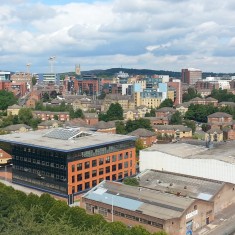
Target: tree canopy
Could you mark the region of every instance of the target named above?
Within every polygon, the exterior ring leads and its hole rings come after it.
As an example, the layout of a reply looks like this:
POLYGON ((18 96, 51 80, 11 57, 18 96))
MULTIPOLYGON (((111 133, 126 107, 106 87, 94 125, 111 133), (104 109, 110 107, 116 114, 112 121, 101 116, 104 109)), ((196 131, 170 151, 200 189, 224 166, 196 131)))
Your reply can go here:
POLYGON ((9 92, 4 90, 0 90, 0 110, 5 110, 9 107, 7 106, 10 106, 17 103, 17 99, 16 98, 12 92, 9 92))
POLYGON ((180 112, 178 111, 176 111, 171 117, 170 124, 174 124, 177 125, 182 124, 183 119, 180 112))
MULTIPOLYGON (((15 190, 11 187, 8 187, 1 183, 0 184, 0 235, 23 235, 27 234, 40 235, 42 234, 47 235, 91 235, 137 235, 151 235, 147 230, 140 226, 129 228, 121 222, 108 223, 101 215, 88 215, 85 210, 79 207, 69 207, 64 201, 56 200, 46 193, 39 196, 32 194, 27 195, 20 191, 15 190)), ((160 233, 154 233, 153 235, 167 235, 164 233, 158 232, 160 233)))
POLYGON ((168 107, 173 107, 173 103, 174 104, 172 100, 168 98, 166 99, 160 104, 159 108, 168 107))
POLYGON ((188 88, 187 93, 184 93, 182 97, 183 102, 187 102, 192 99, 198 97, 202 98, 201 97, 201 94, 197 93, 197 91, 193 88, 189 87, 191 88, 188 88))
POLYGON ((18 117, 20 122, 25 124, 29 125, 31 120, 33 117, 32 110, 29 108, 22 108, 19 110, 18 117))
POLYGON ((123 109, 119 103, 112 103, 109 107, 109 108, 106 113, 100 113, 99 116, 99 120, 105 121, 122 120, 123 120, 123 109))
POLYGON ((226 90, 222 90, 221 88, 219 89, 213 89, 211 93, 210 97, 214 98, 218 100, 218 102, 224 102, 222 101, 231 102, 235 102, 235 95, 230 92, 229 92, 225 89, 226 90))

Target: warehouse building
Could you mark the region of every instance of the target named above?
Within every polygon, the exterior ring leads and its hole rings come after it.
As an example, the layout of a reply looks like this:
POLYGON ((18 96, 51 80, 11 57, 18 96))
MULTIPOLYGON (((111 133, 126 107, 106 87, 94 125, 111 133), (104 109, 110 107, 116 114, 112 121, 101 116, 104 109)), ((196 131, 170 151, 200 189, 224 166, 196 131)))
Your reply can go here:
MULTIPOLYGON (((220 181, 206 179, 204 178, 191 176, 169 172, 153 170, 146 170, 137 176, 139 183, 141 187, 147 188, 172 194, 179 196, 188 197, 196 199, 200 199, 205 201, 212 202, 214 206, 213 209, 213 213, 216 214, 220 212, 235 202, 235 185, 233 184, 220 181)), ((205 214, 203 220, 206 224, 205 214)))
POLYGON ((151 232, 156 232, 164 229, 169 235, 180 235, 191 234, 196 230, 200 228, 214 220, 214 203, 212 198, 218 196, 224 186, 222 182, 205 181, 198 179, 191 179, 187 182, 194 182, 195 188, 198 194, 194 197, 171 193, 164 192, 164 190, 157 190, 154 188, 140 187, 130 186, 115 182, 104 181, 88 192, 81 198, 81 205, 88 213, 95 214, 100 214, 109 221, 120 221, 129 226, 141 225, 151 232))
POLYGON ((156 170, 172 172, 210 179, 226 182, 229 182, 235 184, 235 141, 231 141, 226 143, 216 144, 214 147, 210 148, 200 145, 184 143, 177 143, 163 144, 155 145, 146 149, 140 151, 140 171, 142 172, 147 169, 152 169, 156 170))
POLYGON ((92 132, 81 128, 56 128, 50 131, 46 130, 35 131, 24 133, 16 133, 8 135, 4 135, 0 136, 0 148, 12 155, 13 168, 12 173, 13 182, 19 184, 41 190, 64 197, 70 196, 70 201, 79 194, 95 186, 104 180, 111 180, 116 181, 135 174, 136 170, 135 143, 136 137, 112 134, 92 132))

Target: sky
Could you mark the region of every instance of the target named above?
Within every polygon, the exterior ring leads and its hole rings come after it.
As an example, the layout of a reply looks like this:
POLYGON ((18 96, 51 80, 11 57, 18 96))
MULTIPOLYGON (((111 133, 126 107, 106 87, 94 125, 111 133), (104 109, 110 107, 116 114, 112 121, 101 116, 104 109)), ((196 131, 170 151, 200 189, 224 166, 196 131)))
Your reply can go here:
POLYGON ((0 70, 5 70, 19 72, 27 71, 26 64, 31 64, 30 71, 35 73, 44 72, 50 72, 49 58, 55 55, 54 72, 65 72, 74 71, 75 64, 80 64, 82 71, 94 69, 105 69, 117 67, 143 69, 179 71, 183 68, 198 68, 206 72, 235 72, 235 0, 99 0, 80 0, 76 1, 62 0, 0 0, 0 70))

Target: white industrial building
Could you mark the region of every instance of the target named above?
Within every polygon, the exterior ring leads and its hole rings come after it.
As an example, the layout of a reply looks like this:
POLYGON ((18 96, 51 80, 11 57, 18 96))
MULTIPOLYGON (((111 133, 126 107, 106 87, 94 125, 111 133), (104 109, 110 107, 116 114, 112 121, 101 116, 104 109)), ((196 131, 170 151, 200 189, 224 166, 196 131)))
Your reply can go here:
POLYGON ((200 177, 216 180, 233 183, 235 183, 235 141, 224 143, 215 147, 210 149, 200 145, 195 145, 184 143, 158 144, 154 145, 151 147, 140 151, 140 170, 141 172, 147 169, 151 169, 172 172, 200 177))

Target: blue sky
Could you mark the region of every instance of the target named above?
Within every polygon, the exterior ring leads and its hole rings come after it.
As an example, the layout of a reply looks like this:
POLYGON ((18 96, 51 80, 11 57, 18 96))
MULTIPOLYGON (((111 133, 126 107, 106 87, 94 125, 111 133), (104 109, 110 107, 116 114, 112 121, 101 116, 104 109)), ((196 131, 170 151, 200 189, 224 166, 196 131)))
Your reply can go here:
POLYGON ((27 0, 0 0, 0 8, 1 12, 0 19, 0 70, 25 71, 27 63, 31 63, 31 72, 45 72, 49 71, 48 57, 56 55, 55 69, 59 72, 73 71, 75 64, 80 64, 82 70, 95 69, 105 69, 113 67, 144 68, 150 69, 179 71, 183 68, 192 67, 199 68, 204 71, 223 72, 234 72, 235 43, 234 16, 235 4, 234 0, 119 0, 102 0, 98 1, 86 0, 75 1, 61 0, 43 0, 39 1, 27 0))

